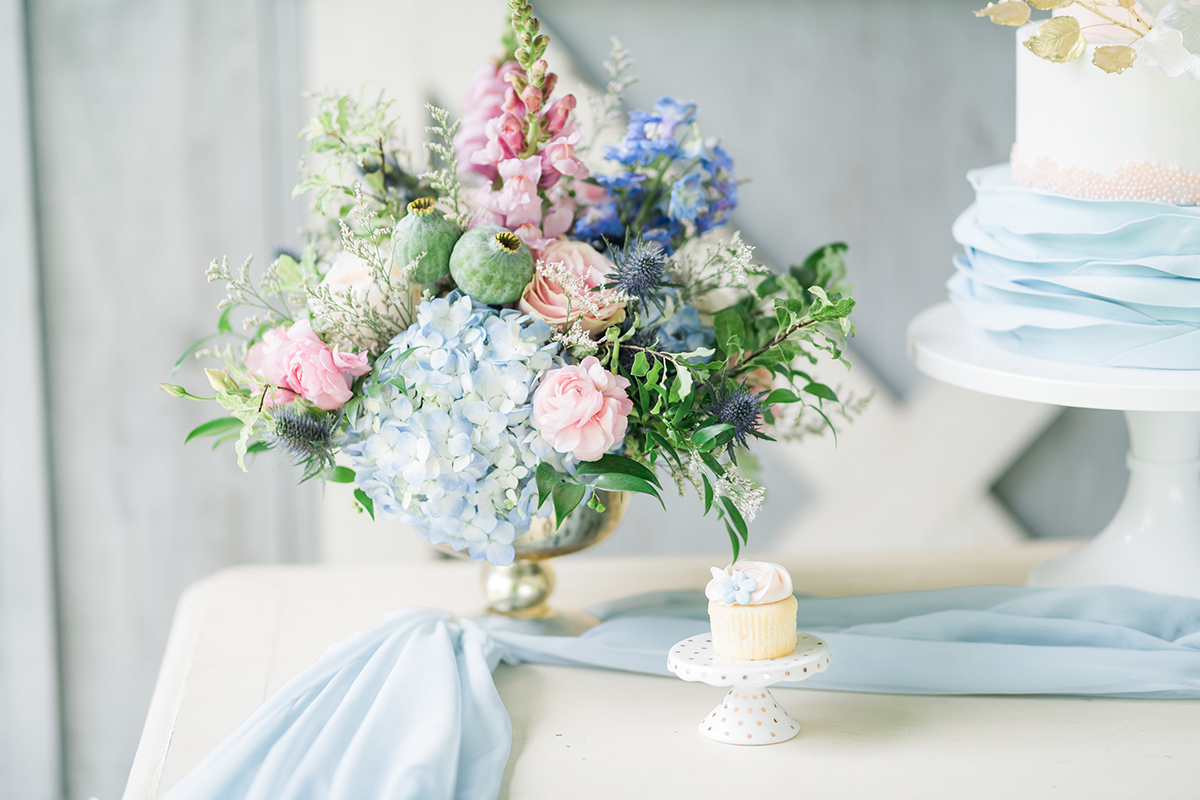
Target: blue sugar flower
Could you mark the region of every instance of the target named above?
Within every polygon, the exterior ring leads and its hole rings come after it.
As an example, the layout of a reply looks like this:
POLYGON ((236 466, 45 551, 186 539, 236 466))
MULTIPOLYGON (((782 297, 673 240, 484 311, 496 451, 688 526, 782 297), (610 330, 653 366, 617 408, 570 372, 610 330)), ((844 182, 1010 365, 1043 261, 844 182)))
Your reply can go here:
POLYGON ((348 418, 346 453, 356 474, 355 482, 372 500, 377 517, 398 519, 415 528, 419 536, 501 566, 513 562, 514 542, 527 531, 537 508, 533 476, 540 461, 548 461, 561 471, 573 471, 574 459, 556 454, 531 425, 531 397, 538 377, 554 364, 560 346, 550 341, 550 326, 517 312, 476 305, 456 291, 446 297, 420 303, 415 323, 396 337, 377 362, 377 373, 365 384, 360 405, 348 418))
POLYGON ((752 598, 752 593, 758 589, 757 581, 740 570, 733 570, 731 575, 713 568, 713 574, 719 601, 725 605, 749 605, 752 598))

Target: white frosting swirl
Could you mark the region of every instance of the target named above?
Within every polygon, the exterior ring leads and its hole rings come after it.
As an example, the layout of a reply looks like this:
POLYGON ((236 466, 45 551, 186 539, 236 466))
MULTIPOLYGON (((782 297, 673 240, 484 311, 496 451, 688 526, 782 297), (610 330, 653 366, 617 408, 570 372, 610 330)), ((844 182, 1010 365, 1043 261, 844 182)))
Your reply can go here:
POLYGON ((705 594, 709 600, 725 606, 739 605, 754 605, 774 603, 785 599, 793 594, 793 585, 789 572, 782 566, 776 563, 755 561, 739 561, 722 569, 715 567, 711 568, 713 579, 706 585, 705 594), (726 602, 729 583, 733 578, 735 572, 741 573, 756 582, 756 588, 750 591, 749 603, 726 602))

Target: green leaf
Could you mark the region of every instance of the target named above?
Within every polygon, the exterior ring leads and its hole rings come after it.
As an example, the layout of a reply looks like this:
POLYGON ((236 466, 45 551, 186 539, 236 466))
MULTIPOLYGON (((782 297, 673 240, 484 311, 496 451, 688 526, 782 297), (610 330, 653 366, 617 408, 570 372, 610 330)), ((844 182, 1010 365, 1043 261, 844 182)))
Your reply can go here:
POLYGON ((584 475, 624 474, 634 476, 651 483, 661 488, 661 484, 657 476, 653 471, 642 464, 628 457, 612 454, 606 454, 594 461, 581 461, 577 468, 577 474, 584 475))
POLYGON ((355 479, 355 473, 352 469, 342 466, 326 469, 324 473, 324 480, 335 483, 353 483, 355 479))
POLYGON ((223 335, 232 333, 232 328, 229 319, 234 306, 229 304, 222 312, 219 317, 217 326, 219 334, 223 335))
POLYGON ((645 351, 638 351, 635 356, 633 365, 631 371, 635 377, 644 377, 649 371, 650 367, 646 356, 645 351))
POLYGON ((700 457, 705 464, 715 475, 720 476, 725 475, 725 468, 709 453, 701 452, 700 457))
POLYGON ((709 450, 729 441, 732 437, 734 429, 732 424, 721 422, 711 423, 696 430, 692 435, 691 439, 693 444, 702 450, 709 450), (719 440, 727 435, 724 443, 719 440))
POLYGON ((254 454, 271 450, 271 446, 269 443, 262 441, 257 441, 249 444, 246 450, 247 454, 254 454))
POLYGON ((655 431, 648 428, 645 431, 647 438, 651 440, 669 457, 673 460, 680 470, 683 470, 683 464, 676 451, 675 447, 671 445, 668 441, 655 431))
MULTIPOLYGON (((204 344, 220 335, 221 334, 211 334, 200 339, 185 351, 173 364, 170 374, 171 378, 175 375, 185 361, 204 344)), ((230 308, 227 308, 222 316, 223 318, 227 315, 230 308)))
POLYGON ((185 439, 185 444, 194 439, 210 436, 217 436, 241 428, 244 422, 234 417, 230 416, 208 421, 198 426, 188 433, 185 439))
POLYGON ((732 549, 732 556, 731 563, 737 562, 740 552, 740 543, 737 535, 727 519, 725 522, 727 531, 731 541, 732 549))
POLYGON ((562 525, 566 518, 580 503, 587 492, 583 485, 572 482, 562 482, 554 486, 551 495, 555 511, 556 529, 562 525))
POLYGON ((748 531, 747 526, 741 514, 729 497, 721 497, 720 500, 726 511, 729 518, 744 542, 748 542, 748 531))
POLYGON ((559 472, 547 462, 541 462, 535 472, 535 477, 539 494, 539 509, 550 496, 553 489, 569 477, 559 472))
POLYGON ((652 496, 659 501, 665 511, 665 504, 654 485, 638 477, 617 473, 607 473, 597 477, 594 485, 598 488, 610 491, 623 491, 647 494, 652 496))
POLYGON ((741 350, 741 343, 744 333, 744 322, 735 309, 725 309, 717 314, 714 319, 714 329, 718 343, 726 353, 733 353, 741 350))
POLYGON ((693 381, 690 370, 685 367, 681 366, 676 369, 676 377, 672 384, 670 392, 670 402, 677 403, 688 397, 692 393, 693 381))
POLYGON ((803 392, 813 395, 822 399, 837 402, 838 400, 836 393, 828 386, 820 383, 812 382, 807 385, 803 388, 803 392))
POLYGON ((714 491, 707 474, 701 473, 704 491, 704 514, 707 515, 712 507, 714 496, 714 491))
POLYGON ((372 499, 360 488, 356 488, 354 491, 354 496, 356 500, 370 516, 374 522, 375 518, 372 499))
POLYGON ((792 403, 799 402, 800 398, 790 390, 783 388, 773 390, 762 402, 763 406, 770 406, 781 403, 792 403))

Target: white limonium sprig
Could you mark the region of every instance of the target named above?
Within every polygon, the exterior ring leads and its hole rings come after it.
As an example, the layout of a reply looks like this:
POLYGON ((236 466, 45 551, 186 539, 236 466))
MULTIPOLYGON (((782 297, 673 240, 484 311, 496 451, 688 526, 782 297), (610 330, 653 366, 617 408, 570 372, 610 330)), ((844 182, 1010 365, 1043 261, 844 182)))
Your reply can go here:
POLYGON ((766 488, 756 484, 731 466, 727 466, 723 475, 717 475, 713 485, 718 497, 725 497, 732 501, 734 505, 747 523, 753 522, 766 497, 766 488))
POLYGON ((449 115, 446 110, 427 103, 426 108, 434 119, 435 125, 426 127, 426 132, 433 134, 442 141, 427 141, 425 145, 428 152, 438 157, 444 165, 442 169, 427 171, 419 177, 424 180, 428 180, 431 186, 438 191, 450 211, 449 217, 465 230, 470 222, 471 211, 461 196, 461 186, 459 182, 457 154, 453 141, 462 121, 449 122, 449 115))
POLYGON ((601 135, 620 120, 623 93, 629 86, 638 81, 638 77, 626 74, 635 61, 616 37, 611 37, 611 48, 609 58, 602 65, 608 78, 607 86, 602 94, 586 86, 582 90, 589 107, 592 119, 592 132, 587 142, 578 146, 577 151, 585 153, 593 149, 601 135))
POLYGON ((706 294, 721 289, 742 289, 748 286, 751 275, 769 275, 769 269, 753 262, 754 247, 744 241, 738 231, 727 240, 702 245, 698 243, 684 247, 672 257, 669 269, 674 281, 682 287, 682 299, 689 304, 699 302, 706 294))

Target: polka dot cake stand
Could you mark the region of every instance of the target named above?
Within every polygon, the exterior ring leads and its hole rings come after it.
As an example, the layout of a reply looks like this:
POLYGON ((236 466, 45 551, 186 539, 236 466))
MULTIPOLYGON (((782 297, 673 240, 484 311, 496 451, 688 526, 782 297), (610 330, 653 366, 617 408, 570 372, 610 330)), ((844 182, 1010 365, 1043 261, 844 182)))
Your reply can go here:
POLYGON ((673 646, 668 656, 667 668, 682 680, 722 687, 732 687, 715 709, 700 722, 699 731, 703 736, 721 743, 743 745, 768 745, 788 740, 799 732, 799 724, 780 706, 767 687, 776 683, 803 680, 826 669, 830 662, 830 649, 822 639, 812 634, 800 633, 796 649, 790 655, 768 660, 737 660, 715 655, 710 632, 683 640, 673 646))

